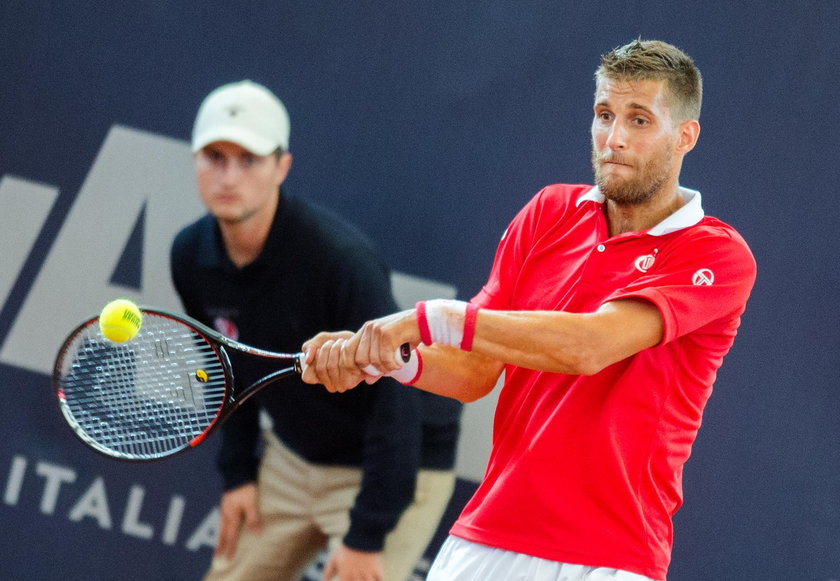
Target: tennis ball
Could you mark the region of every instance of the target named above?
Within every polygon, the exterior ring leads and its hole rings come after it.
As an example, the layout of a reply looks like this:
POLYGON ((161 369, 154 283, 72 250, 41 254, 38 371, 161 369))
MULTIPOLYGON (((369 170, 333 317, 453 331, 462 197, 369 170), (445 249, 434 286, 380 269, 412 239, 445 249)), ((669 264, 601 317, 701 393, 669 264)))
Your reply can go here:
POLYGON ((127 299, 116 299, 105 306, 102 310, 99 317, 99 324, 102 335, 111 341, 121 343, 132 339, 139 332, 142 322, 142 315, 137 305, 127 299))

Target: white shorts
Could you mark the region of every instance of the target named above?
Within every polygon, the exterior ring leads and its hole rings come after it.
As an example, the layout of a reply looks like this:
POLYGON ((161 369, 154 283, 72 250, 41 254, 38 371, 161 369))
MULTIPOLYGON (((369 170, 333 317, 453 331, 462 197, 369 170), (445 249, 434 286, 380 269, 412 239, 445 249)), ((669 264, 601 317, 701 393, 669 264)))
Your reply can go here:
POLYGON ((439 551, 425 581, 655 581, 647 577, 626 571, 601 567, 595 567, 552 561, 471 542, 461 538, 449 536, 439 551))

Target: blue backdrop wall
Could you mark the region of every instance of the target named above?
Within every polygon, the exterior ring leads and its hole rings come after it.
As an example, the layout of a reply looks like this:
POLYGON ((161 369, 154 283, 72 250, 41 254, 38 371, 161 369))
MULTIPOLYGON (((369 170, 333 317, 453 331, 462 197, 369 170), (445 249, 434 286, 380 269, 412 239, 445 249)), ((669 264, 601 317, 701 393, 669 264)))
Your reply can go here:
MULTIPOLYGON (((704 72, 706 90, 700 143, 685 161, 682 184, 703 191, 706 211, 735 225, 752 245, 760 274, 736 344, 722 369, 685 477, 686 504, 676 518, 676 543, 670 579, 681 581, 733 579, 840 580, 840 420, 840 341, 837 299, 840 153, 837 107, 840 4, 829 0, 776 3, 593 1, 318 1, 74 3, 26 0, 0 8, 0 354, 0 552, 4 579, 199 579, 209 559, 218 483, 212 468, 213 445, 165 463, 139 467, 100 459, 73 440, 51 401, 49 367, 57 344, 70 327, 119 293, 171 304, 165 252, 174 230, 197 213, 186 142, 197 105, 208 91, 224 82, 250 77, 273 88, 291 111, 294 166, 286 187, 338 210, 372 236, 396 270, 456 288, 459 298, 470 298, 484 281, 498 238, 517 209, 547 182, 590 182, 588 127, 591 119, 592 75, 600 54, 635 37, 660 38, 684 47, 704 72)), ((464 474, 457 506, 475 475, 464 474)))

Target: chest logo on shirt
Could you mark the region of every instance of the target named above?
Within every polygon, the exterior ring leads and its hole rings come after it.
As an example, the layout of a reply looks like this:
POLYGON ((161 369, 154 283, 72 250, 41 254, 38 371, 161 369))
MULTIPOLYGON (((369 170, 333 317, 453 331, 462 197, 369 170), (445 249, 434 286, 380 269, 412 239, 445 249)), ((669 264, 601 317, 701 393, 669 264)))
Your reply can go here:
POLYGON ((700 269, 693 274, 692 283, 696 286, 711 286, 714 281, 714 275, 712 271, 708 269, 700 269))
POLYGON ((239 336, 238 329, 234 322, 227 317, 217 316, 213 322, 213 326, 218 332, 227 337, 234 340, 238 340, 239 336))
POLYGON ((658 249, 655 249, 651 254, 643 255, 636 258, 634 264, 637 270, 643 273, 647 273, 650 268, 652 267, 655 261, 656 255, 658 253, 658 249))

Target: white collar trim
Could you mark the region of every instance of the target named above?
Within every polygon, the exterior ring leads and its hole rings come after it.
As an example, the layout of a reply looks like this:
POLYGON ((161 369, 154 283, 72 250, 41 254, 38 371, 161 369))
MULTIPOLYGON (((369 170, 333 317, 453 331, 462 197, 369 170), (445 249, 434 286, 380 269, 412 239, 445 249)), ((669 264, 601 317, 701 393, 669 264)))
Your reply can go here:
MULTIPOLYGON (((675 212, 646 232, 653 236, 662 236, 694 225, 700 222, 704 216, 704 212, 702 208, 702 197, 699 191, 680 186, 679 191, 686 203, 675 212)), ((602 204, 607 200, 598 187, 596 185, 578 198, 576 206, 586 201, 602 204)))

